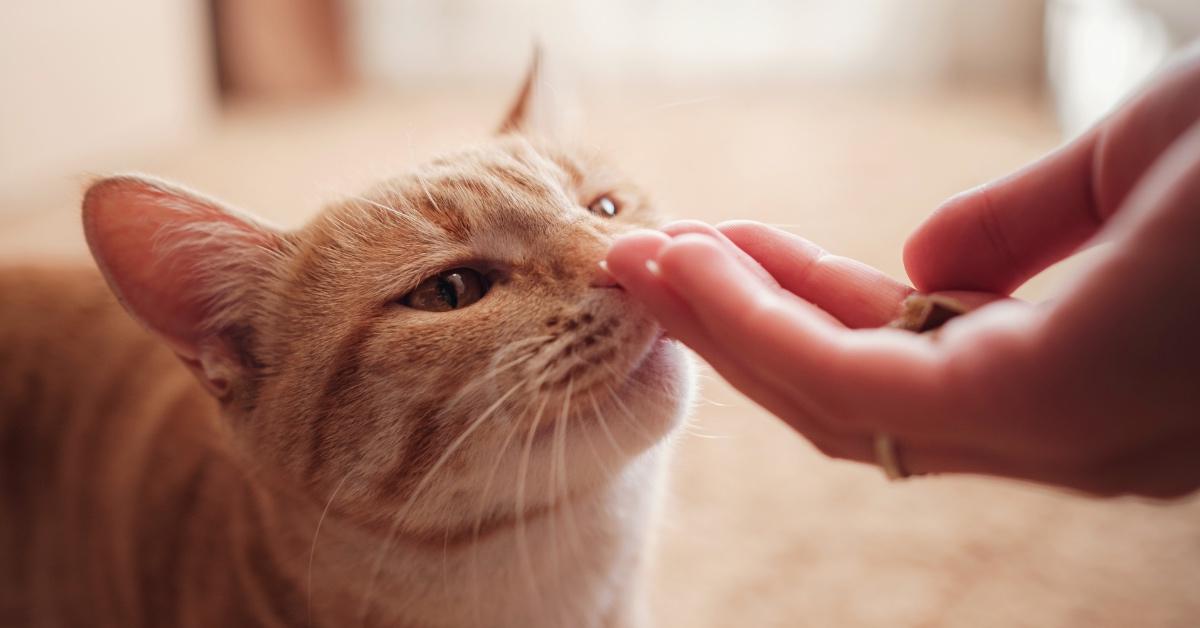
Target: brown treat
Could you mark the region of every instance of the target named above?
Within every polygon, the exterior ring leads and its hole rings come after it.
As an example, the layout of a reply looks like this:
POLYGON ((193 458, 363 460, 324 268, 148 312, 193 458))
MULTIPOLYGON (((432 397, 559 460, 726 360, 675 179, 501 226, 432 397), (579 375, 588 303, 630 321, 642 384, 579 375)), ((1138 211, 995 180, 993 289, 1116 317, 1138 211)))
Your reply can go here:
POLYGON ((903 310, 900 316, 890 322, 887 326, 919 333, 924 333, 937 330, 948 321, 968 311, 967 307, 956 299, 944 296, 913 293, 906 298, 902 304, 903 310))

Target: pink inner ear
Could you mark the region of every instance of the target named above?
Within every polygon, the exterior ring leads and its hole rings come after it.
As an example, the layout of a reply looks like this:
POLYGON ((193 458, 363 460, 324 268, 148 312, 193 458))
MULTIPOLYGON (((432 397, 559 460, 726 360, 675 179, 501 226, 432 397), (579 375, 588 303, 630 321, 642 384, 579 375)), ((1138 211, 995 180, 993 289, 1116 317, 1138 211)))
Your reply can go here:
POLYGON ((205 334, 205 319, 213 313, 206 310, 214 296, 208 289, 214 279, 209 269, 231 269, 228 263, 213 263, 233 255, 251 253, 271 239, 268 231, 231 213, 214 202, 157 181, 135 177, 115 177, 95 183, 85 195, 83 211, 84 229, 91 251, 114 293, 135 318, 165 338, 177 352, 186 357, 196 357, 198 343, 205 334))

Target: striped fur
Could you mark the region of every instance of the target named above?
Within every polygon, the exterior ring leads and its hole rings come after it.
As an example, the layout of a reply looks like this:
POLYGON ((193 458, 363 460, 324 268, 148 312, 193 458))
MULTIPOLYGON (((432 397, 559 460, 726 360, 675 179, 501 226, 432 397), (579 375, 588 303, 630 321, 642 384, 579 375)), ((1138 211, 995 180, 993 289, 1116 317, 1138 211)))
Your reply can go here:
POLYGON ((614 234, 660 221, 641 193, 592 156, 510 132, 487 144, 442 159, 328 208, 304 229, 285 233, 229 213, 216 203, 154 180, 128 176, 97 182, 85 203, 92 249, 120 304, 93 269, 7 268, 0 273, 0 559, 0 626, 635 626, 645 620, 639 601, 641 557, 667 440, 687 403, 691 380, 687 358, 622 291, 590 286, 597 263, 614 234), (396 301, 423 279, 446 268, 474 264, 497 271, 491 293, 469 308, 437 314, 406 309, 396 301), (164 224, 143 252, 125 229, 104 224, 128 212, 127 202, 164 224), (602 192, 622 205, 615 219, 592 215, 585 207, 602 192), (123 259, 133 246, 151 266, 123 259))

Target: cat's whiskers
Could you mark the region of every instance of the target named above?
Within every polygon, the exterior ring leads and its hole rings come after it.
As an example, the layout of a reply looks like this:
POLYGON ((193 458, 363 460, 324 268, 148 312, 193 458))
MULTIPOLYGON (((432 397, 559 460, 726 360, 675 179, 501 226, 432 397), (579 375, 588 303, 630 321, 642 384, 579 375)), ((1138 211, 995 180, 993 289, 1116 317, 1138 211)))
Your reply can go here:
POLYGON ((624 450, 617 441, 610 428, 601 410, 594 394, 588 393, 599 424, 606 437, 616 453, 620 458, 624 458, 626 454, 624 450))
MULTIPOLYGON (((578 557, 582 546, 582 538, 579 533, 578 524, 574 517, 574 512, 568 499, 569 493, 569 482, 566 464, 566 438, 571 406, 574 380, 570 379, 567 384, 561 411, 555 423, 551 451, 551 479, 554 483, 550 505, 555 519, 561 514, 570 530, 573 551, 578 557)), ((553 531, 556 560, 561 560, 559 549, 559 535, 553 531)), ((565 543, 568 539, 565 533, 561 538, 565 543)), ((552 530, 554 525, 552 520, 552 530)))
POLYGON ((570 489, 569 471, 566 461, 567 432, 570 416, 569 412, 572 400, 572 394, 573 380, 568 380, 567 391, 561 416, 556 426, 555 435, 559 474, 559 486, 555 498, 555 504, 559 504, 561 499, 561 508, 568 527, 571 533, 574 556, 581 556, 583 552, 583 540, 573 507, 569 499, 570 489))
POLYGON ((313 568, 319 535, 324 521, 337 495, 355 469, 351 469, 342 478, 333 490, 321 513, 316 525, 310 550, 306 576, 306 604, 307 608, 306 619, 307 625, 311 626, 312 621, 313 568))
POLYGON ((500 408, 505 401, 521 387, 522 382, 518 382, 502 395, 478 417, 472 421, 462 433, 451 442, 414 488, 409 498, 393 518, 381 550, 371 569, 358 615, 358 624, 363 624, 369 611, 375 583, 382 569, 383 563, 391 548, 392 541, 402 521, 409 513, 412 506, 442 467, 450 458, 482 424, 500 408))
MULTIPOLYGON (((558 490, 558 465, 557 450, 559 429, 562 424, 562 414, 554 418, 549 460, 549 471, 547 475, 547 496, 548 502, 546 506, 549 515, 547 522, 552 552, 554 558, 553 563, 554 579, 558 579, 562 563, 561 559, 560 540, 558 532, 557 494, 558 490)), ((564 398, 564 410, 569 402, 569 389, 567 394, 564 398)))
MULTIPOLYGON (((608 381, 603 384, 608 389, 611 398, 620 410, 624 413, 635 430, 650 442, 655 442, 658 438, 648 432, 635 416, 621 399, 618 393, 608 381)), ((602 365, 616 376, 617 373, 612 368, 606 365, 602 365)))
MULTIPOLYGON (((323 523, 329 512, 338 494, 349 477, 360 468, 356 465, 345 474, 333 490, 318 520, 310 550, 310 555, 306 573, 307 589, 307 611, 308 621, 311 626, 312 587, 312 574, 318 540, 323 523)), ((535 355, 531 354, 513 360, 499 367, 493 367, 483 375, 483 379, 493 379, 504 371, 529 361, 535 355)), ((456 406, 466 395, 475 390, 474 386, 463 386, 456 395, 446 402, 443 412, 456 406)), ((538 341, 546 340, 547 336, 538 336, 515 341, 497 351, 497 355, 501 355, 508 349, 517 345, 533 344, 538 341)), ((521 383, 517 383, 507 394, 511 394, 521 383)), ((394 533, 394 525, 389 535, 394 533)), ((497 402, 503 402, 503 398, 497 402)))
MULTIPOLYGON (((582 429, 580 431, 592 455, 593 460, 599 465, 607 476, 614 476, 613 469, 605 458, 602 456, 590 434, 591 429, 582 429)), ((594 395, 587 393, 594 411, 597 407, 594 395)), ((596 421, 599 425, 599 416, 596 421)))
POLYGON ((449 558, 450 533, 451 531, 448 526, 443 534, 442 559, 442 577, 443 593, 447 598, 451 597, 453 588, 450 581, 449 558))
MULTIPOLYGON (((485 510, 489 501, 489 495, 500 466, 507 454, 509 448, 521 426, 520 421, 515 421, 498 449, 498 454, 490 470, 486 481, 481 491, 477 514, 472 529, 472 550, 471 573, 476 625, 482 626, 482 619, 479 615, 481 591, 479 572, 479 555, 478 546, 485 510)), ((523 416, 524 412, 513 414, 517 417, 523 416)))
MULTIPOLYGON (((379 575, 391 541, 404 517, 414 504, 417 497, 440 467, 479 425, 510 396, 520 389, 525 382, 520 381, 515 384, 465 430, 447 449, 414 490, 410 498, 394 517, 383 547, 372 569, 372 573, 368 581, 367 592, 364 596, 360 614, 360 623, 365 620, 369 607, 373 584, 379 575)), ((490 368, 477 380, 468 385, 461 387, 455 395, 446 401, 442 411, 444 413, 453 408, 487 382, 493 380, 505 371, 526 363, 536 356, 535 352, 490 368)), ((536 336, 515 341, 496 351, 495 356, 499 357, 546 340, 550 336, 536 336)), ((357 466, 348 472, 330 497, 330 506, 345 480, 357 470, 357 466)), ((312 556, 315 556, 316 534, 314 534, 313 548, 309 566, 309 592, 311 605, 311 580, 312 556)), ((317 533, 321 530, 318 523, 317 533)), ((517 431, 514 426, 513 435, 517 431)))
MULTIPOLYGON (((517 382, 475 421, 448 447, 442 457, 430 469, 415 489, 407 502, 395 516, 384 543, 384 547, 372 571, 364 601, 367 611, 370 606, 371 588, 379 573, 385 556, 389 550, 389 545, 398 525, 408 513, 421 492, 445 461, 488 416, 511 395, 528 382, 517 382)), ((454 397, 446 402, 443 411, 456 406, 468 395, 473 393, 483 384, 497 377, 505 371, 526 363, 536 357, 536 351, 516 358, 502 364, 493 364, 479 380, 458 390, 454 397)), ((543 342, 551 337, 543 335, 530 337, 512 342, 497 351, 493 363, 506 355, 519 351, 523 348, 543 342)), ((473 534, 477 540, 482 523, 481 514, 473 529, 473 534)), ((504 449, 508 448, 508 443, 518 430, 514 427, 504 445, 504 449)), ((496 465, 492 470, 491 476, 494 477, 502 457, 498 457, 496 465)), ((359 616, 365 617, 366 609, 359 616)), ((492 478, 489 478, 488 485, 492 483, 492 478)), ((484 490, 484 498, 489 487, 484 490)))
POLYGON ((723 440, 729 438, 729 434, 719 434, 704 431, 698 423, 690 418, 685 420, 682 426, 683 431, 690 436, 700 438, 714 440, 723 440))
POLYGON ((540 597, 528 544, 525 519, 526 485, 533 440, 549 398, 544 396, 536 414, 527 431, 517 472, 518 480, 515 501, 518 552, 530 586, 530 593, 535 600, 540 597))
MULTIPOLYGON (((449 410, 455 407, 471 394, 476 392, 506 371, 526 363, 536 357, 536 353, 531 353, 514 359, 502 365, 491 367, 477 379, 460 388, 456 393, 445 402, 441 411, 443 415, 449 410)), ((544 340, 548 336, 539 336, 513 342, 497 351, 496 356, 504 354, 511 346, 522 344, 533 344, 537 341, 544 340)), ((519 386, 524 383, 520 381, 515 385, 519 386)), ((492 361, 494 362, 498 359, 494 357, 492 361)))
POLYGON ((488 371, 483 374, 483 378, 492 378, 508 369, 531 359, 537 355, 536 349, 532 352, 526 355, 522 355, 515 359, 501 365, 496 364, 502 357, 511 353, 532 345, 537 345, 553 338, 552 336, 543 335, 526 338, 521 340, 515 341, 496 351, 491 361, 492 365, 488 371))

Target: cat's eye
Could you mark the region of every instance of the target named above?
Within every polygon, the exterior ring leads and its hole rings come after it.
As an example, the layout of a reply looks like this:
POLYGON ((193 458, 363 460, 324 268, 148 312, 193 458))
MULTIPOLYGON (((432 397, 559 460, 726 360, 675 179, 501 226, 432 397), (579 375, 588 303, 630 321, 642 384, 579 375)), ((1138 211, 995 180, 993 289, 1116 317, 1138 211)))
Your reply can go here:
POLYGON ((588 210, 595 214, 605 217, 615 217, 618 213, 620 209, 617 203, 611 196, 606 194, 598 197, 589 204, 588 210))
POLYGON ((449 311, 466 307, 480 300, 486 293, 489 287, 487 279, 476 270, 464 267, 444 271, 421 282, 416 288, 401 299, 403 304, 414 309, 435 312, 449 311))

